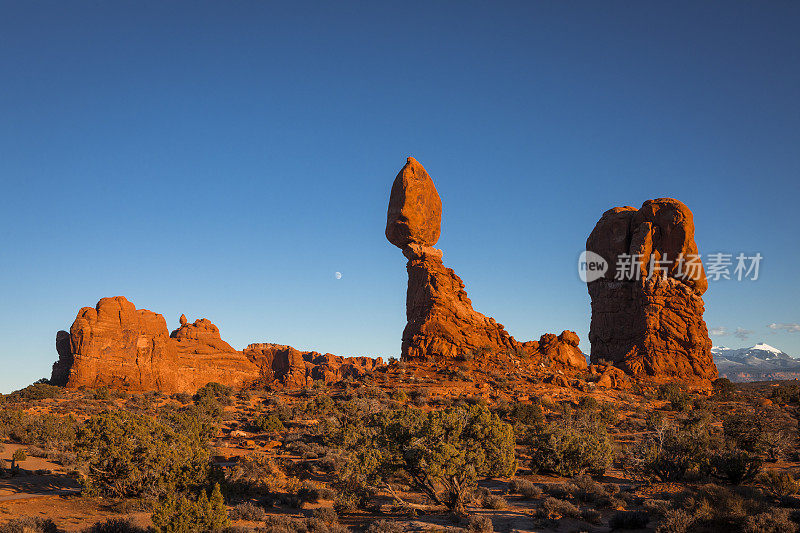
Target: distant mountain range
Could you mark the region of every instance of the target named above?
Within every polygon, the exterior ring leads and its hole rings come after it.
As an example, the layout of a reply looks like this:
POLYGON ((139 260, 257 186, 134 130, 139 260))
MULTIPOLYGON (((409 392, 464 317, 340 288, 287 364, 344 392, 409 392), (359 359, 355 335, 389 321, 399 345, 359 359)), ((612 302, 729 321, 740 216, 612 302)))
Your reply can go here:
POLYGON ((800 379, 800 359, 795 358, 776 348, 764 343, 760 343, 748 348, 734 349, 721 346, 712 347, 711 351, 718 369, 720 377, 726 377, 732 381, 739 382, 774 380, 800 379))

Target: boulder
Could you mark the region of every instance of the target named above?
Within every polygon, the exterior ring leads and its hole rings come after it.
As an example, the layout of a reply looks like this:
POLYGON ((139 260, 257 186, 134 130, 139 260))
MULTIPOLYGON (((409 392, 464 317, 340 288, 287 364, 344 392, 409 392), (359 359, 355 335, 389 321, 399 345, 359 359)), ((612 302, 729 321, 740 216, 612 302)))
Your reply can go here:
POLYGON ((401 248, 413 243, 425 246, 434 246, 440 235, 442 204, 434 183, 424 168, 412 157, 408 157, 406 164, 397 175, 391 189, 385 234, 391 243, 401 248))

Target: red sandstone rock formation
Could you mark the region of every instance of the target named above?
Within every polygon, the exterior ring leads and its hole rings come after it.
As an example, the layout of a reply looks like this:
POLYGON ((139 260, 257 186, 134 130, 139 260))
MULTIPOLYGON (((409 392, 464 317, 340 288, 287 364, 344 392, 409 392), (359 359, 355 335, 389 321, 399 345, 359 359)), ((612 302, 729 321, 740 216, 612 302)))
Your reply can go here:
POLYGON ((300 352, 291 347, 271 344, 252 344, 244 351, 237 351, 221 338, 219 329, 207 319, 200 319, 191 324, 182 314, 179 327, 170 334, 163 316, 144 309, 138 309, 122 296, 101 299, 95 308, 88 307, 81 309, 69 332, 59 331, 55 343, 60 358, 53 366, 52 383, 72 388, 84 386, 91 388, 103 386, 133 391, 193 392, 209 382, 216 382, 236 388, 264 384, 276 384, 295 389, 310 385, 317 378, 329 383, 370 371, 383 364, 382 359, 358 358, 345 358, 313 352, 300 352))
POLYGON ((707 288, 707 282, 694 238, 694 226, 692 212, 678 200, 666 198, 646 201, 639 210, 631 207, 618 207, 604 213, 587 240, 586 250, 601 255, 610 267, 602 278, 587 283, 592 302, 592 315, 590 333, 592 363, 609 362, 636 376, 714 379, 718 374, 710 352, 711 344, 703 317, 704 307, 702 295, 707 288))
POLYGON ((59 346, 59 360, 54 366, 52 379, 54 383, 74 388, 107 386, 134 391, 159 390, 166 392, 193 391, 209 382, 218 382, 237 387, 244 386, 258 378, 257 367, 220 338, 218 328, 206 320, 199 320, 193 324, 183 325, 170 336, 163 316, 144 309, 138 309, 124 297, 102 298, 94 308, 87 307, 80 310, 69 332, 69 350, 66 349, 65 332, 60 332, 56 339, 59 346))
POLYGON ((520 343, 492 318, 475 311, 464 289, 465 285, 453 270, 444 266, 442 261, 443 251, 431 247, 439 238, 441 221, 441 203, 432 180, 422 166, 410 157, 392 185, 387 216, 386 236, 391 243, 401 248, 408 261, 407 268, 409 277, 406 308, 407 324, 403 333, 401 352, 402 359, 423 361, 440 358, 463 359, 475 359, 478 364, 488 357, 501 361, 511 354, 522 353, 577 368, 586 368, 585 358, 578 348, 578 338, 573 332, 565 332, 560 336, 543 336, 541 342, 520 343))
POLYGON ((330 354, 322 354, 312 351, 301 352, 289 346, 269 343, 257 343, 250 345, 244 350, 244 354, 259 367, 264 382, 281 384, 289 388, 296 389, 312 385, 314 381, 321 380, 327 383, 337 382, 350 377, 357 378, 383 365, 382 358, 355 357, 347 358, 330 354))
POLYGON ((413 157, 409 157, 406 164, 397 175, 392 187, 387 215, 386 236, 391 243, 401 248, 412 243, 427 246, 435 246, 440 234, 442 204, 433 182, 427 172, 413 157))

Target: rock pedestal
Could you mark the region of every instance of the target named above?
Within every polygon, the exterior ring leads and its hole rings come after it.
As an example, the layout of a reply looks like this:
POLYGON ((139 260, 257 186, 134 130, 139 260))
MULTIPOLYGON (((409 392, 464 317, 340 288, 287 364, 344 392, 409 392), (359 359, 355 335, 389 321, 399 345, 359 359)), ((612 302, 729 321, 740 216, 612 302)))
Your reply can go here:
POLYGON ((402 336, 401 359, 411 361, 432 361, 452 359, 469 360, 481 364, 490 359, 501 364, 511 356, 525 356, 582 369, 587 368, 585 358, 578 347, 578 337, 572 332, 564 332, 560 336, 546 335, 538 342, 519 343, 507 332, 502 324, 474 310, 463 283, 453 270, 444 266, 442 251, 432 247, 439 239, 441 222, 441 202, 432 180, 423 167, 413 158, 408 158, 407 162, 396 178, 391 189, 387 218, 386 236, 391 243, 400 248, 407 259, 408 283, 406 307, 407 323, 402 336))

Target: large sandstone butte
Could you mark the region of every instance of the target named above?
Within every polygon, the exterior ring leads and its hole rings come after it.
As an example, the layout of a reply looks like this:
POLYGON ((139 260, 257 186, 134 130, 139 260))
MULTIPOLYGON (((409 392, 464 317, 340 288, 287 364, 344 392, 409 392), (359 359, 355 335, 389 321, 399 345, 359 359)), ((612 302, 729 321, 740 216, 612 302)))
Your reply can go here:
POLYGON ((711 343, 703 317, 704 307, 702 296, 708 285, 695 241, 693 215, 683 203, 670 197, 646 201, 639 210, 632 207, 617 207, 605 212, 587 239, 586 250, 601 255, 610 266, 602 278, 587 282, 592 311, 590 335, 592 363, 609 362, 635 376, 692 379, 713 379, 717 377, 717 370, 710 351, 711 343))
POLYGON ((442 251, 432 247, 439 239, 441 222, 441 202, 433 181, 423 167, 413 158, 409 157, 406 164, 397 176, 391 189, 387 218, 386 235, 390 242, 401 249, 407 259, 408 283, 406 309, 407 323, 402 336, 401 358, 410 361, 432 361, 454 359, 475 360, 476 364, 482 364, 491 359, 494 363, 506 361, 513 355, 521 355, 583 369, 587 367, 585 357, 578 347, 579 340, 574 332, 566 331, 558 336, 550 334, 542 336, 541 340, 522 343, 517 341, 495 320, 474 310, 465 290, 465 285, 453 270, 444 266, 442 251))
POLYGON ((123 296, 100 299, 95 308, 85 307, 80 310, 69 332, 59 331, 56 337, 56 347, 60 358, 53 366, 51 383, 72 388, 108 386, 114 388, 133 391, 193 392, 211 381, 237 388, 260 385, 277 385, 289 388, 301 388, 311 385, 314 380, 335 381, 371 370, 381 365, 383 361, 366 358, 346 358, 314 352, 301 352, 290 347, 271 344, 253 344, 243 351, 237 351, 221 338, 219 329, 207 319, 200 319, 191 324, 182 314, 179 327, 170 334, 164 316, 144 309, 138 309, 123 296))

